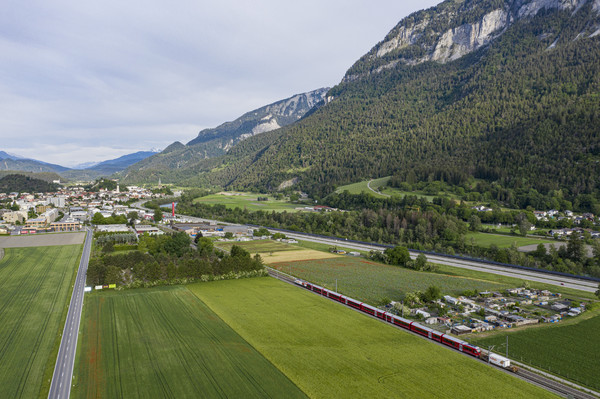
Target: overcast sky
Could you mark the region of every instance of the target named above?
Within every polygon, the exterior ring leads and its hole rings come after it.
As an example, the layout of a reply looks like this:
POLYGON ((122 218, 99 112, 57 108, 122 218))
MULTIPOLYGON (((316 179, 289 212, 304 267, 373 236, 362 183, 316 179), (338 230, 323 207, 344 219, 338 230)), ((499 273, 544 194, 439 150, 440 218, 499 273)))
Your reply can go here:
POLYGON ((319 0, 289 1, 275 0, 235 1, 178 0, 170 1, 107 0, 99 1, 65 0, 4 0, 0 20, 0 150, 66 166, 109 159, 140 150, 161 149, 175 141, 188 142, 203 128, 214 127, 252 110, 295 94, 337 84, 351 65, 379 41, 405 16, 414 11, 436 5, 440 0, 319 0))

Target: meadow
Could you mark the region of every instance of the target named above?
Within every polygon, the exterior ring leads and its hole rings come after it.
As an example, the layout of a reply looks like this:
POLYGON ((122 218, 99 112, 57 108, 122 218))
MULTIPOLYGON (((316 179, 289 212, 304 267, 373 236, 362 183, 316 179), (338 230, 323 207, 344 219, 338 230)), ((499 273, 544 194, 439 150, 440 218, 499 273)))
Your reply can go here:
POLYGON ((441 398, 474 397, 517 398, 534 398, 555 397, 545 391, 452 350, 398 329, 295 286, 268 277, 195 284, 187 286, 220 317, 286 375, 311 398, 381 398, 385 397, 408 398, 433 397, 441 398))
POLYGON ((323 286, 330 289, 335 289, 337 280, 338 291, 346 295, 374 304, 381 302, 384 298, 388 300, 400 301, 407 292, 424 291, 431 285, 439 287, 444 295, 458 295, 466 290, 478 289, 482 291, 489 290, 493 291, 511 287, 508 285, 488 280, 469 278, 461 276, 415 271, 396 266, 386 265, 359 258, 345 256, 331 259, 277 263, 270 266, 282 271, 323 286))
POLYGON ((275 397, 298 398, 306 397, 291 381, 226 324, 200 300, 184 287, 157 288, 87 294, 85 301, 81 335, 75 364, 73 398, 158 397, 189 398, 256 398, 275 397))
POLYGON ((517 248, 520 247, 530 245, 536 245, 542 243, 555 243, 556 241, 552 239, 543 239, 526 237, 509 235, 494 234, 479 232, 471 232, 466 235, 465 239, 468 244, 473 240, 474 245, 487 248, 494 244, 499 248, 509 248, 514 244, 517 248))
POLYGON ((226 193, 228 194, 219 193, 197 198, 194 200, 194 204, 220 205, 224 205, 229 209, 239 208, 251 211, 263 210, 268 212, 273 211, 282 212, 280 211, 295 212, 297 207, 301 207, 302 205, 292 203, 282 200, 278 200, 271 196, 264 194, 244 193, 246 192, 234 193, 226 193), (258 197, 267 197, 269 201, 257 201, 258 197))
POLYGON ((508 336, 509 356, 515 359, 564 377, 597 390, 600 389, 600 361, 600 334, 600 312, 596 311, 595 316, 577 323, 568 324, 564 322, 556 324, 546 325, 513 332, 507 331, 490 337, 482 338, 474 337, 472 341, 484 348, 494 344, 500 353, 505 353, 506 336, 508 336))
POLYGON ((81 245, 60 246, 5 249, 5 257, 0 262, 0 398, 25 398, 46 397, 55 363, 61 333, 71 292, 71 285, 78 265, 81 252, 81 245))

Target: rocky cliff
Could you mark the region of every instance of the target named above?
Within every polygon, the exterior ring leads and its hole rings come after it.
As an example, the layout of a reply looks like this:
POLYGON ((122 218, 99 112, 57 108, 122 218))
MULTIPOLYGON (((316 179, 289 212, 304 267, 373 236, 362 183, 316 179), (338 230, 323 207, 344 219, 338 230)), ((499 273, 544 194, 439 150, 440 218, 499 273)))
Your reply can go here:
MULTIPOLYGON (((530 18, 545 10, 555 9, 577 13, 585 4, 590 3, 593 11, 600 12, 600 0, 498 0, 476 1, 472 0, 462 1, 457 0, 443 3, 436 7, 416 13, 403 20, 378 44, 349 70, 343 81, 348 82, 370 74, 395 67, 399 64, 414 65, 429 61, 444 63, 455 60, 490 43, 515 22, 525 18, 530 18)), ((590 26, 588 30, 582 34, 592 35, 597 33, 600 26, 590 26)))

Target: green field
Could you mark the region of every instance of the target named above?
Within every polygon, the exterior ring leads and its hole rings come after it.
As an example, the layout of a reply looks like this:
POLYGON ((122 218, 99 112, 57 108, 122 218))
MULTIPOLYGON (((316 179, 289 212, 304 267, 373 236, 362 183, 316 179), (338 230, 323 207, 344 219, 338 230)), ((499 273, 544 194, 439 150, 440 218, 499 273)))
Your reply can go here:
POLYGON ((505 353, 506 336, 508 335, 509 349, 509 356, 517 360, 551 372, 588 386, 597 390, 600 389, 600 361, 600 315, 596 312, 596 316, 578 323, 569 325, 561 323, 542 326, 514 332, 507 332, 483 339, 473 339, 478 345, 486 347, 495 344, 501 353, 505 353))
POLYGON ((229 209, 239 208, 251 211, 263 210, 264 211, 280 211, 296 212, 296 207, 300 207, 303 205, 294 204, 281 200, 277 200, 273 197, 265 194, 241 193, 236 193, 236 195, 232 195, 214 194, 197 198, 193 201, 195 204, 224 205, 229 209), (263 197, 268 197, 269 201, 257 201, 258 196, 263 197))
POLYGON ((524 398, 555 397, 545 391, 452 350, 388 325, 295 286, 270 278, 257 278, 196 284, 187 286, 220 317, 284 373, 312 398, 465 398, 469 397, 524 398))
POLYGON ((497 290, 511 286, 490 281, 426 272, 419 272, 395 266, 386 265, 359 258, 342 257, 330 259, 278 263, 271 266, 283 271, 331 289, 335 289, 337 278, 338 291, 349 296, 371 303, 378 303, 384 298, 397 301, 403 299, 405 293, 418 290, 425 291, 429 286, 434 285, 439 287, 445 295, 457 295, 466 290, 497 290))
POLYGON ((517 236, 477 232, 473 233, 468 233, 465 237, 466 242, 470 243, 472 238, 475 245, 483 247, 488 247, 494 243, 498 248, 509 248, 514 244, 518 247, 530 245, 536 245, 542 243, 552 243, 556 241, 549 239, 545 240, 545 239, 532 238, 517 236))
MULTIPOLYGON (((370 180, 365 180, 367 181, 363 181, 339 187, 335 192, 341 193, 347 191, 351 194, 360 194, 363 192, 368 193, 376 197, 382 198, 386 198, 388 195, 381 195, 369 189, 368 184, 370 180)), ((389 176, 382 178, 371 180, 370 187, 375 190, 378 190, 386 185, 390 178, 389 176)))
POLYGON ((49 389, 49 382, 56 359, 56 350, 68 300, 71 294, 71 284, 78 264, 81 251, 81 245, 5 249, 5 256, 0 262, 0 398, 34 398, 39 396, 46 397, 49 389))
POLYGON ((233 245, 239 246, 251 253, 265 253, 285 251, 298 250, 298 247, 288 244, 280 242, 269 240, 252 240, 254 241, 238 242, 216 242, 215 245, 219 248, 229 251, 233 245))
POLYGON ((233 330, 185 287, 166 287, 160 288, 86 294, 80 341, 75 364, 73 398, 131 398, 135 397, 202 398, 252 398, 281 397, 300 398, 305 396, 293 383, 233 330))

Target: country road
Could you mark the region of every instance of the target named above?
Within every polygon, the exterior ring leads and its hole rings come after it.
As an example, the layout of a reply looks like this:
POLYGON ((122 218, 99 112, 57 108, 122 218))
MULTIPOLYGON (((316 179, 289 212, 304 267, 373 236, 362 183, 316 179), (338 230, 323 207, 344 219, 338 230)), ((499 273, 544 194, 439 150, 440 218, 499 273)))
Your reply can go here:
POLYGON ((86 276, 90 255, 93 233, 88 227, 81 258, 65 324, 49 393, 48 398, 53 399, 69 399, 78 335, 82 309, 86 276))

